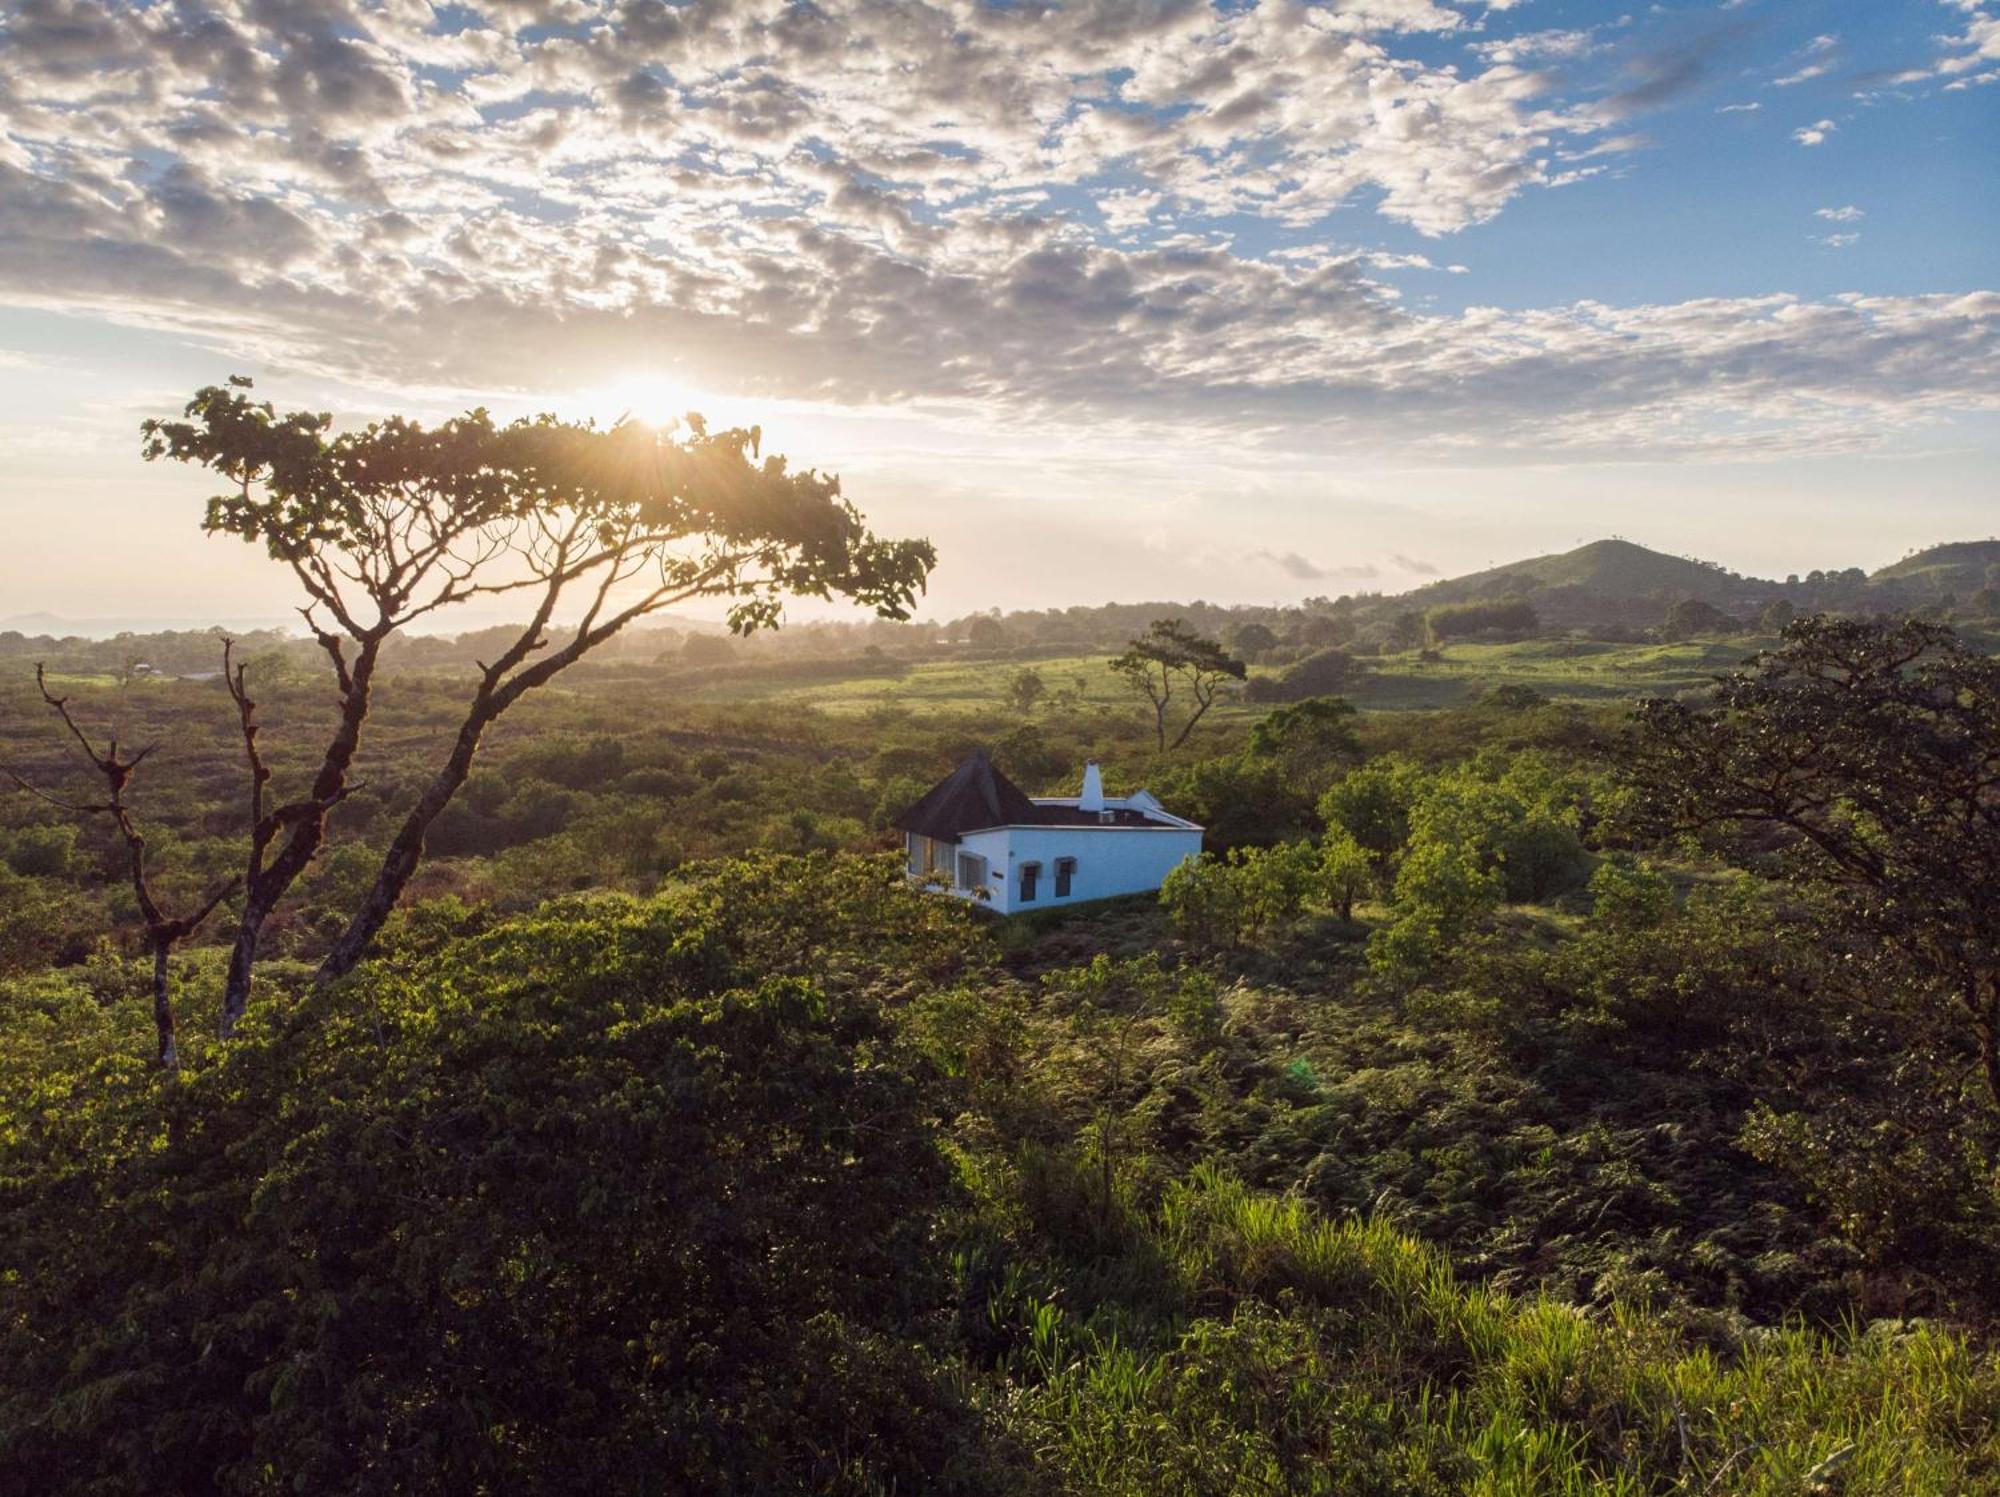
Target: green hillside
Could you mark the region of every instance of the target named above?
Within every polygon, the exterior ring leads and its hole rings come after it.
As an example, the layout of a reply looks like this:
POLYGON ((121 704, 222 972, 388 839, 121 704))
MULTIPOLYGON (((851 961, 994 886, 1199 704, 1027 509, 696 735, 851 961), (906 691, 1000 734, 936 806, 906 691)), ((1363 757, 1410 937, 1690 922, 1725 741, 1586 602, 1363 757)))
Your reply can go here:
POLYGON ((1712 563, 1671 556, 1625 540, 1606 538, 1564 553, 1535 557, 1431 584, 1408 595, 1409 601, 1425 606, 1514 593, 1529 595, 1545 590, 1576 589, 1610 596, 1631 597, 1659 596, 1696 597, 1719 602, 1734 598, 1747 586, 1775 588, 1776 584, 1741 578, 1712 563))
POLYGON ((1871 582, 1877 584, 1894 582, 1923 584, 1938 594, 1951 593, 1961 596, 1979 591, 1993 583, 2000 570, 2000 538, 1942 544, 1921 550, 1871 574, 1871 582))

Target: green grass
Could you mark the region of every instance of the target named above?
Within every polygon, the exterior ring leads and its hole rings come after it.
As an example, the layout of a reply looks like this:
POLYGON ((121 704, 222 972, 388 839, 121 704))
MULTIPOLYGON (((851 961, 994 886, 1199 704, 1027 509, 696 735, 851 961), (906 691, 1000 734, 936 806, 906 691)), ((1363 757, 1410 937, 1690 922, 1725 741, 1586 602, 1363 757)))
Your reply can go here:
POLYGON ((1699 639, 1669 644, 1620 644, 1573 640, 1534 640, 1501 644, 1458 644, 1447 648, 1441 661, 1425 663, 1414 653, 1381 657, 1350 695, 1363 709, 1404 710, 1462 706, 1476 701, 1487 691, 1503 685, 1524 685, 1558 700, 1603 701, 1705 688, 1715 676, 1735 668, 1750 654, 1777 644, 1773 636, 1739 636, 1726 639, 1699 639))
POLYGON ((1076 1491, 1120 1497, 1287 1491, 1532 1494, 1877 1494, 1882 1497, 1991 1490, 2000 1470, 2000 1365, 1948 1331, 1916 1323, 1883 1323, 1825 1335, 1794 1325, 1712 1347, 1627 1304, 1585 1313, 1565 1304, 1460 1286, 1440 1252, 1378 1221, 1326 1218, 1295 1198, 1259 1194, 1209 1169, 1168 1189, 1150 1234, 1155 1262, 1202 1313, 1135 1334, 1102 1335, 1049 1304, 1038 1317, 1019 1406, 1035 1444, 1076 1491))
MULTIPOLYGON (((1558 700, 1603 701, 1699 689, 1755 651, 1776 644, 1771 636, 1747 636, 1666 644, 1614 644, 1572 640, 1538 640, 1501 644, 1458 644, 1447 649, 1441 661, 1425 663, 1413 652, 1374 658, 1348 693, 1361 708, 1388 711, 1434 709, 1468 705, 1499 685, 1525 685, 1558 700)), ((696 687, 689 699, 706 704, 793 702, 833 714, 864 714, 899 708, 915 711, 990 712, 1005 707, 1007 684, 1018 669, 1031 664, 1054 692, 1075 690, 1088 705, 1125 709, 1134 705, 1134 693, 1109 670, 1106 655, 1099 653, 1022 661, 996 660, 923 662, 899 677, 867 675, 811 680, 749 674, 696 687)), ((1267 707, 1238 701, 1218 705, 1211 720, 1261 716, 1267 707)))
POLYGON ((1129 689, 1108 670, 1108 655, 1102 653, 1022 661, 998 660, 924 662, 899 677, 864 676, 808 681, 746 677, 707 684, 692 695, 692 700, 713 704, 759 701, 793 701, 833 713, 863 713, 896 707, 916 709, 993 710, 1006 704, 1008 683, 1019 669, 1029 665, 1040 673, 1052 694, 1076 689, 1087 704, 1126 707, 1133 699, 1129 689))

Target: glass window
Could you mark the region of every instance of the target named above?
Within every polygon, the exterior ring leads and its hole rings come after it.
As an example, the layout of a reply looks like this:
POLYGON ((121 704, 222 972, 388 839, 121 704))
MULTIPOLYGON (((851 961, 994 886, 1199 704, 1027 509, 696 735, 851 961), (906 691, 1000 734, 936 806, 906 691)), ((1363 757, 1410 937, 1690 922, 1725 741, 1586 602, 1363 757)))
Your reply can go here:
POLYGON ((1058 898, 1068 897, 1072 891, 1072 886, 1077 861, 1073 858, 1061 858, 1056 861, 1054 867, 1054 895, 1058 898))
POLYGON ((1034 901, 1037 897, 1038 887, 1041 865, 1036 862, 1029 862, 1021 865, 1019 869, 1019 901, 1025 903, 1034 901))

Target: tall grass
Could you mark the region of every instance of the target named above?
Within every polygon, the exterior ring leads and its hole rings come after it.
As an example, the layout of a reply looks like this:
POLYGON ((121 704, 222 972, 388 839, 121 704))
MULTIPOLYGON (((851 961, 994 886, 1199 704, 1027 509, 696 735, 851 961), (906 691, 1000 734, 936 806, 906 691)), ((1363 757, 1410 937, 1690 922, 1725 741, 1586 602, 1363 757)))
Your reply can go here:
POLYGON ((1044 1305, 1016 1370, 1028 1440, 1073 1491, 1108 1494, 1447 1492, 1503 1494, 1944 1494, 2000 1490, 2000 1362, 1950 1333, 1922 1324, 1880 1324, 1827 1335, 1800 1328, 1761 1332, 1723 1349, 1694 1344, 1661 1318, 1625 1305, 1600 1313, 1458 1285, 1441 1253, 1378 1222, 1325 1220, 1298 1200, 1261 1195, 1210 1170, 1168 1190, 1151 1226, 1153 1249, 1178 1283, 1185 1312, 1141 1346, 1044 1305))

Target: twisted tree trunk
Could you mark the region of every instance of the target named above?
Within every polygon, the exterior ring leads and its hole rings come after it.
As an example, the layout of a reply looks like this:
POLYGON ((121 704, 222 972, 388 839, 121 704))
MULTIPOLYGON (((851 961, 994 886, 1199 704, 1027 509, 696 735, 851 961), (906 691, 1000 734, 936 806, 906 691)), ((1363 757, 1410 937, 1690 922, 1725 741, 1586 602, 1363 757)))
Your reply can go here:
POLYGON ((411 809, 389 847, 374 882, 316 973, 317 982, 334 982, 354 969, 393 911, 421 861, 427 831, 469 777, 482 734, 498 711, 483 694, 461 727, 448 758, 411 809))
POLYGON ((372 680, 382 639, 382 630, 364 632, 350 668, 335 637, 322 633, 319 640, 332 659, 340 692, 340 718, 306 799, 266 809, 265 791, 270 775, 257 746, 256 703, 249 697, 243 667, 230 665, 229 649, 225 646, 225 676, 238 709, 250 777, 251 844, 243 883, 245 897, 226 972, 220 1030, 228 1038, 249 1006, 261 932, 276 907, 325 843, 328 814, 351 790, 348 778, 370 707, 372 680), (266 856, 283 837, 275 856, 266 856))

